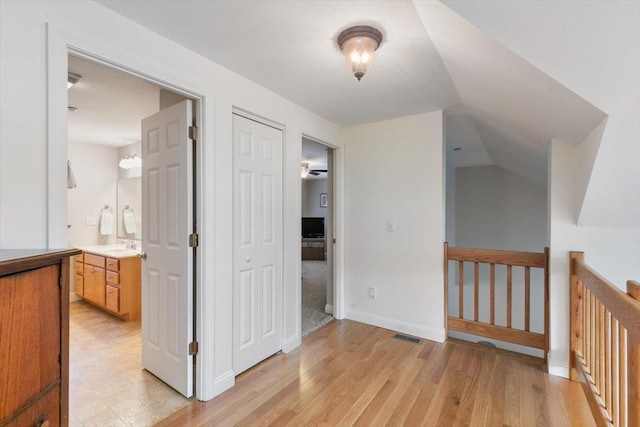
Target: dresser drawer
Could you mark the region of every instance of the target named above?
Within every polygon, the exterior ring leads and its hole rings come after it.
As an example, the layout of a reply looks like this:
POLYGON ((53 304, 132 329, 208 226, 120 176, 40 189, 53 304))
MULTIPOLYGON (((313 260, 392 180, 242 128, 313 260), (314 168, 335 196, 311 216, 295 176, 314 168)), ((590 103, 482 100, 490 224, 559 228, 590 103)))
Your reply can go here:
POLYGON ((84 263, 87 264, 102 268, 105 268, 105 257, 89 253, 85 253, 84 256, 84 263))
POLYGON ((106 282, 110 284, 117 285, 119 284, 119 273, 113 271, 107 270, 106 273, 106 282))
POLYGON ((109 270, 115 271, 119 271, 119 261, 118 259, 108 258, 106 260, 106 268, 109 270))
POLYGON ((115 312, 119 312, 119 289, 110 285, 106 285, 106 308, 115 312))
POLYGON ((74 263, 75 273, 81 275, 83 274, 84 264, 81 262, 76 261, 76 262, 74 263))
POLYGON ((73 258, 75 261, 76 262, 80 262, 80 263, 84 262, 84 253, 82 253, 80 254, 73 257, 73 258))

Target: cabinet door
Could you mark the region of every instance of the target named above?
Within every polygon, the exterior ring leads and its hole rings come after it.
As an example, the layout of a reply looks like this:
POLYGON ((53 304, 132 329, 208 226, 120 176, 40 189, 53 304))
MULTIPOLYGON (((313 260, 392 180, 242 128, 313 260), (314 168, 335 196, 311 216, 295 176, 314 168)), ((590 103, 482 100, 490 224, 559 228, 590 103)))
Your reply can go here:
POLYGON ((106 285, 106 308, 115 312, 120 312, 119 295, 119 289, 116 287, 110 285, 106 285))
POLYGON ((85 264, 84 273, 84 287, 85 297, 91 301, 103 306, 105 305, 105 294, 106 290, 105 287, 106 283, 105 274, 105 269, 85 264))
POLYGON ((75 292, 77 295, 82 296, 84 295, 84 279, 83 275, 75 274, 74 286, 75 292))

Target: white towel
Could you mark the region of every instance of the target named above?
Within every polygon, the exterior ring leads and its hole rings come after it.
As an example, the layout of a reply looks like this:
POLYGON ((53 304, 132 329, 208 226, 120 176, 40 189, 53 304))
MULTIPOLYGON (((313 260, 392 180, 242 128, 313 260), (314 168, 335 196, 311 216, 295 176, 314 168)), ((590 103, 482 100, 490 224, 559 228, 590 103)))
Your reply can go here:
POLYGON ((106 210, 102 210, 100 220, 100 231, 99 229, 101 235, 111 235, 113 232, 113 213, 106 210))
POLYGON ((125 210, 123 213, 123 220, 125 232, 127 234, 135 234, 136 232, 136 226, 135 217, 134 213, 129 210, 125 210))

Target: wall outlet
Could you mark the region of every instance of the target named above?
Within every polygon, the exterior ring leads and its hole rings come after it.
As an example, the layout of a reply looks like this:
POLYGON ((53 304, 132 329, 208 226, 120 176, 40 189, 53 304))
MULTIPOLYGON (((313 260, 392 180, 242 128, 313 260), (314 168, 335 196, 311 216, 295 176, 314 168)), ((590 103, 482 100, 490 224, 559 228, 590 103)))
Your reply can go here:
POLYGON ((97 217, 93 217, 89 216, 91 217, 86 217, 86 225, 89 226, 96 226, 97 224, 97 217))
POLYGON ((396 230, 396 224, 395 220, 388 220, 387 223, 387 231, 390 232, 395 232, 396 230))
POLYGON ((368 296, 371 298, 376 298, 376 288, 374 287, 368 287, 368 296))

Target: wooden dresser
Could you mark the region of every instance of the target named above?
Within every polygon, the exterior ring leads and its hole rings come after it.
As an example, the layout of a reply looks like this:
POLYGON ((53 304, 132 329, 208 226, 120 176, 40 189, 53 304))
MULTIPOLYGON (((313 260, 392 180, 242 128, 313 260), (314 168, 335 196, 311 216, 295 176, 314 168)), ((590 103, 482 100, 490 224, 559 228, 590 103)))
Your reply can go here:
POLYGON ((0 250, 0 426, 28 426, 51 427, 68 424, 69 330, 69 256, 80 254, 79 250, 0 250))

